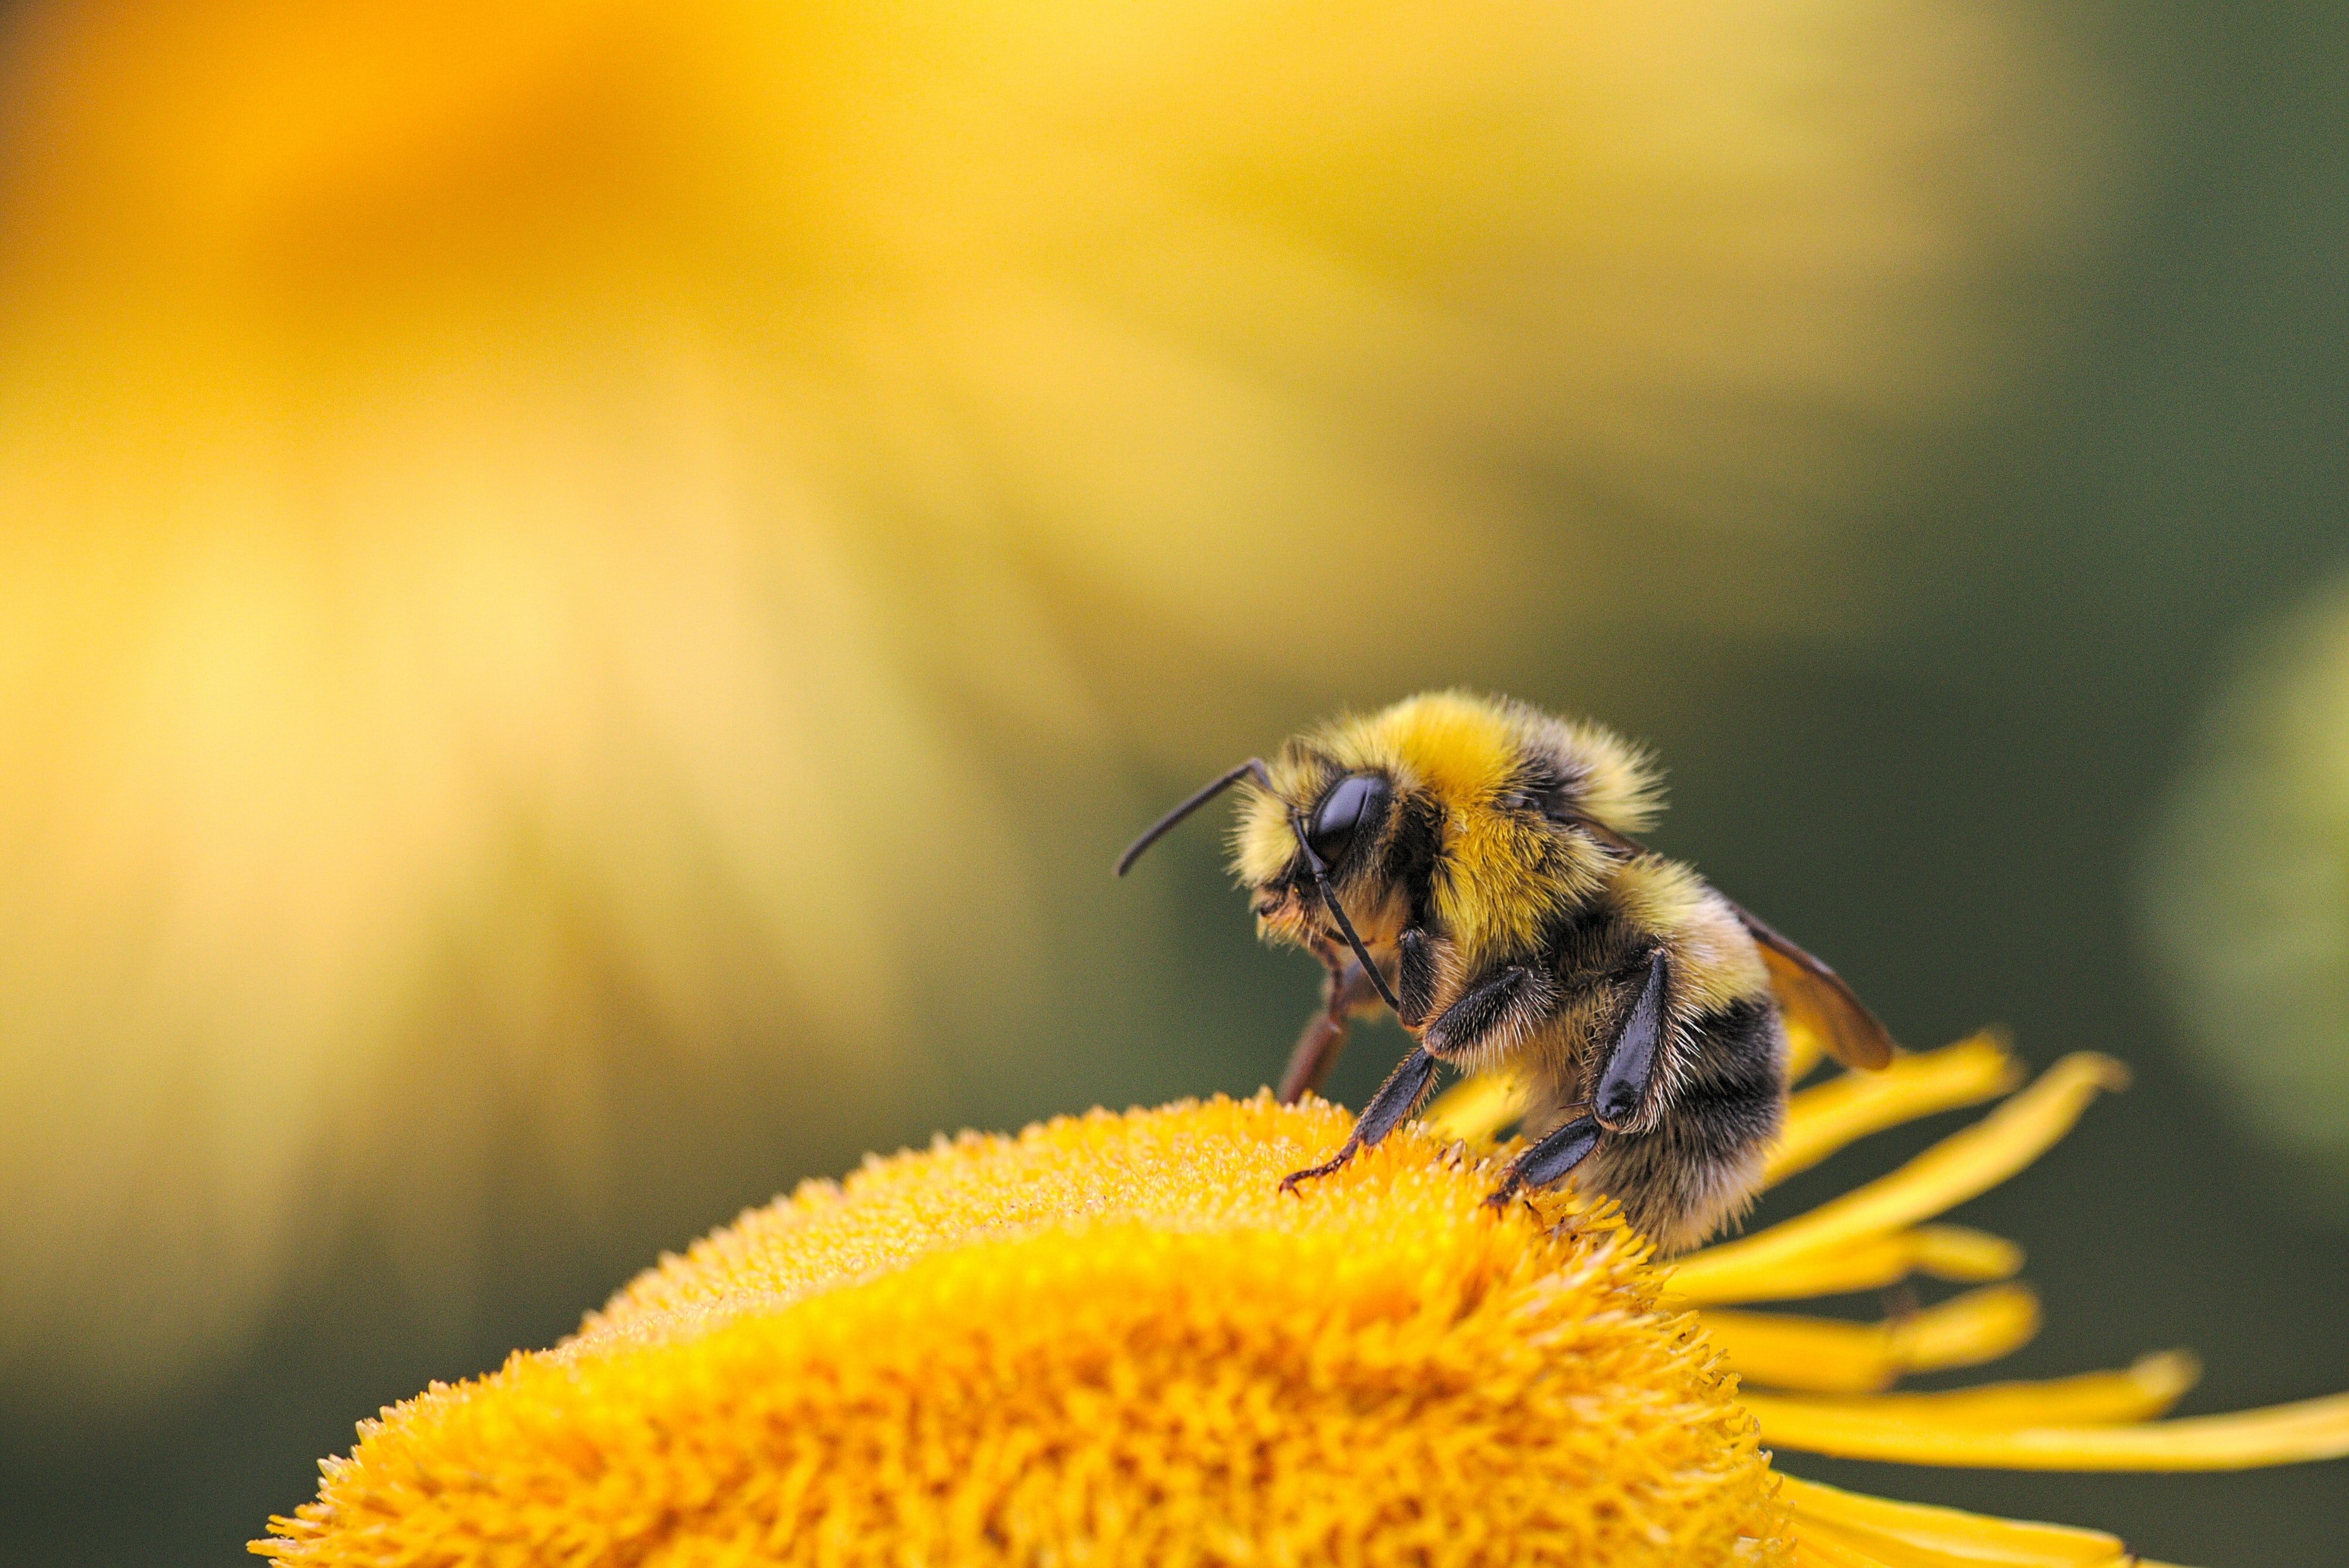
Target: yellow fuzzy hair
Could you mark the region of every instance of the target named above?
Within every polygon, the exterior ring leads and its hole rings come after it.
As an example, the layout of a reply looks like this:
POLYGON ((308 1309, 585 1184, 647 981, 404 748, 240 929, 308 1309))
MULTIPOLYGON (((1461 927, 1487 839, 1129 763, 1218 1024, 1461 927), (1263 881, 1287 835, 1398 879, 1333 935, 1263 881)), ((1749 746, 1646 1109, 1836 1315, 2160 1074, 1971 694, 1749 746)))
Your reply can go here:
POLYGON ((1492 809, 1500 795, 1519 782, 1529 759, 1545 759, 1569 781, 1581 809, 1607 826, 1628 835, 1645 829, 1660 809, 1657 782, 1646 753, 1600 725, 1559 720, 1515 701, 1447 690, 1410 698, 1368 716, 1343 715, 1285 746, 1270 765, 1272 793, 1250 786, 1234 837, 1235 872, 1254 886, 1279 877, 1296 851, 1289 813, 1309 808, 1333 777, 1357 771, 1383 772, 1400 791, 1430 793, 1444 815, 1445 875, 1435 888, 1435 914, 1466 962, 1532 944, 1547 918, 1564 902, 1594 890, 1605 865, 1588 846, 1567 844, 1516 814, 1492 809))
POLYGON ((1612 893, 1629 919, 1647 930, 1674 933, 1678 944, 1675 971, 1675 1002, 1695 1012, 1707 1012, 1769 992, 1769 977, 1753 940, 1735 916, 1690 867, 1675 861, 1650 856, 1620 866, 1613 876, 1612 893))

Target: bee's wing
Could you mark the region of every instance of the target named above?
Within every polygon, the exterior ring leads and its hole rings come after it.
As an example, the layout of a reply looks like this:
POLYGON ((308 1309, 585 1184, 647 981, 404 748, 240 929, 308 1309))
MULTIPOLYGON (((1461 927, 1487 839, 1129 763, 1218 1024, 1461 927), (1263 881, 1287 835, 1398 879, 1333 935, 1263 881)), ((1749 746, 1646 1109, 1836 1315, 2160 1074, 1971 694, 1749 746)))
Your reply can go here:
MULTIPOLYGON (((1891 1060, 1893 1046, 1889 1033, 1831 968, 1732 900, 1729 904, 1757 944, 1782 1011, 1788 1021, 1813 1033, 1832 1057, 1847 1066, 1874 1070, 1884 1068, 1891 1060)), ((1570 822, 1600 840, 1634 856, 1651 853, 1643 845, 1589 818, 1577 815, 1570 822)))
POLYGON ((1834 1058, 1847 1066, 1874 1070, 1885 1067, 1892 1058, 1892 1042, 1884 1027, 1831 968, 1746 910, 1732 903, 1733 908, 1757 944, 1784 1015, 1790 1023, 1810 1030, 1834 1058))

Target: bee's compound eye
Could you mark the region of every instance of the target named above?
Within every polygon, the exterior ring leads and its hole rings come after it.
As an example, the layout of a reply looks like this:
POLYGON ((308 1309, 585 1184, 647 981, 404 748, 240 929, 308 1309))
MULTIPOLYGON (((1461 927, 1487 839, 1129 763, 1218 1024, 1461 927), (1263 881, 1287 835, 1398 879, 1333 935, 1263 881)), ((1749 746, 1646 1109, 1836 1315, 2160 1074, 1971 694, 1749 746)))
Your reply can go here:
POLYGON ((1382 811, 1389 792, 1385 780, 1381 775, 1358 774, 1341 779, 1326 794, 1315 813, 1309 830, 1310 847, 1324 862, 1334 860, 1349 845, 1358 826, 1366 819, 1374 821, 1382 811))

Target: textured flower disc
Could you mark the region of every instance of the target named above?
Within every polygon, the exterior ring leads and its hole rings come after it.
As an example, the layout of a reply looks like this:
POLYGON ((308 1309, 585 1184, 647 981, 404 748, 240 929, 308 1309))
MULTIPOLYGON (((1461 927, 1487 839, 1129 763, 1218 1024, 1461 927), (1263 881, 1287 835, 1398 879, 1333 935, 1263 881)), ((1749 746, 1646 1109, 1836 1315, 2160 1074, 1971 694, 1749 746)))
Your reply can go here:
POLYGON ((1481 1206, 1492 1176, 1410 1129, 1299 1199, 1279 1194, 1277 1179, 1342 1138, 1348 1119, 1329 1106, 1282 1108, 1261 1097, 1055 1121, 1011 1139, 971 1137, 869 1165, 843 1186, 813 1184, 647 1272, 564 1346, 390 1409, 262 1552, 299 1563, 837 1562, 885 1551, 905 1563, 1553 1563, 1694 1565, 1784 1561, 1783 1520, 1754 1428, 1692 1318, 1659 1310, 1644 1247, 1612 1218, 1551 1199, 1497 1215, 1481 1206))

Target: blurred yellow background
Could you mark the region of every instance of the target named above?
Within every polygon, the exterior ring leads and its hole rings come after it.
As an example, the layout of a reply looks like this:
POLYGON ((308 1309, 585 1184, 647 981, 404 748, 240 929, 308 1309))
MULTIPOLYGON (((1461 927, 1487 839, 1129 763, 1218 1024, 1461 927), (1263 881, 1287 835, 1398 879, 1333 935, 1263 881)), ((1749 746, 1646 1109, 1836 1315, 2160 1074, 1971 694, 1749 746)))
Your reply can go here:
MULTIPOLYGON (((1916 863, 1827 848, 1735 859, 1833 797, 1789 771, 1795 737, 1911 731, 1899 670, 1954 668, 1909 639, 1961 614, 2034 537, 1930 509, 2047 428, 2166 197, 2175 128, 2151 84, 2180 62, 2024 3, 1085 5, 359 4, 16 0, 0 11, 0 1415, 50 1455, 16 1493, 24 1561, 144 1561, 298 1500, 302 1466, 376 1402, 553 1335, 639 1262, 799 1177, 945 1127, 1260 1082, 1303 1010, 1311 977, 1252 955, 1205 831, 1167 869, 1113 889, 1106 857, 1168 797, 1327 708, 1464 680, 1601 714, 1693 768, 1694 841, 1832 934, 1934 897, 1916 863), (98 1535, 68 1530, 64 1505, 114 1459, 211 1447, 98 1535), (1879 688, 1797 698, 1821 670, 1879 688)), ((1930 977, 1953 942, 1893 924, 1873 955, 1885 1012, 1920 1037, 2025 1004, 1930 977)), ((1960 785, 1949 771, 1850 812, 1931 816, 1960 785)), ((1946 815, 1922 831, 1961 857, 1984 825, 1946 815)))
POLYGON ((603 1049, 789 1054, 830 1099, 886 1100, 920 1064, 909 987, 981 991, 1005 1010, 1053 924, 1000 799, 1003 753, 1048 753, 1078 819, 1130 815, 1101 757, 1116 742, 1195 770, 1263 741, 1290 699, 1376 691, 1418 661, 1659 616, 1675 632, 1794 619, 1866 454, 1847 422, 1944 413, 1996 354, 1971 295, 2054 209, 2071 149, 2042 144, 2062 67, 2013 20, 1923 3, 1891 17, 1815 7, 1175 6, 382 5, 35 7, 16 18, 0 416, 5 594, 5 998, 10 1252, 43 1262, 5 1287, 7 1359, 32 1375, 134 1393, 229 1343, 282 1280, 320 1183, 396 1227, 429 1289, 479 1208, 486 1141, 523 1133, 570 1179, 592 1184, 626 1123, 593 1059, 603 1049), (1709 569, 1628 605, 1655 551, 1742 555, 1764 581, 1709 569), (512 1096, 528 1126, 466 1108, 484 1088, 512 1096))

